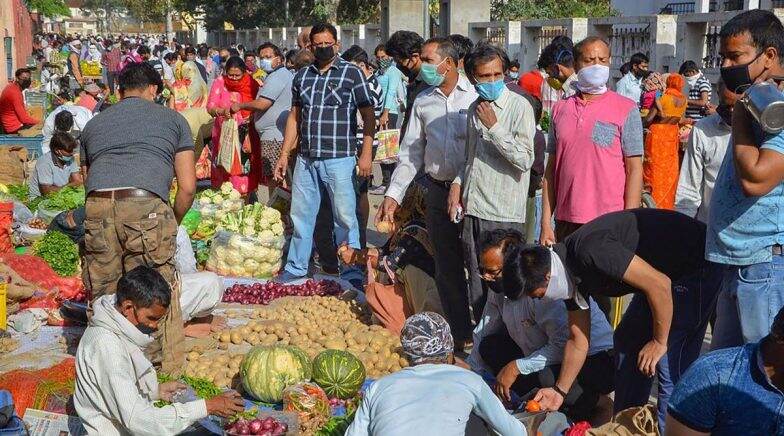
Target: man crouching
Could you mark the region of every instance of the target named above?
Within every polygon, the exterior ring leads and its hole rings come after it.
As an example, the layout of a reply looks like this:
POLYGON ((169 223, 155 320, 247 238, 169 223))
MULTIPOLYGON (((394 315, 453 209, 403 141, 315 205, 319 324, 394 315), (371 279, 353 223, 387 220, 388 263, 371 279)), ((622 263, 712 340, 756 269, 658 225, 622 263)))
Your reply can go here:
POLYGON ((153 342, 153 337, 171 302, 171 290, 164 278, 152 268, 140 265, 120 278, 116 293, 99 297, 93 304, 94 313, 80 342, 76 356, 76 382, 74 398, 75 407, 89 435, 170 435, 177 434, 207 415, 230 416, 243 410, 243 401, 236 392, 228 392, 208 400, 174 404, 160 408, 154 407, 153 402, 161 399, 170 401, 173 394, 185 386, 178 382, 158 384, 156 371, 144 354, 144 350, 153 342))

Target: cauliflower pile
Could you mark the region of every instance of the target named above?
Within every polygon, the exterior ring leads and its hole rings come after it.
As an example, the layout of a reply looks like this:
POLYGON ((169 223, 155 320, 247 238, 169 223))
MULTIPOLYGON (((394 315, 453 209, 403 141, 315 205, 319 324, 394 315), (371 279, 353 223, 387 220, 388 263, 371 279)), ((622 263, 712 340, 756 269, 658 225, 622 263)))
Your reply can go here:
POLYGON ((257 203, 253 205, 247 205, 236 212, 227 212, 217 225, 218 232, 212 243, 210 255, 206 265, 207 269, 224 276, 239 277, 268 278, 277 273, 281 266, 282 250, 285 241, 283 235, 284 230, 280 212, 257 203))
POLYGON ((213 218, 219 222, 228 212, 235 212, 241 209, 244 203, 240 193, 233 186, 230 182, 224 182, 218 191, 210 189, 204 191, 198 194, 197 199, 195 200, 192 208, 200 212, 203 219, 208 219, 213 218))

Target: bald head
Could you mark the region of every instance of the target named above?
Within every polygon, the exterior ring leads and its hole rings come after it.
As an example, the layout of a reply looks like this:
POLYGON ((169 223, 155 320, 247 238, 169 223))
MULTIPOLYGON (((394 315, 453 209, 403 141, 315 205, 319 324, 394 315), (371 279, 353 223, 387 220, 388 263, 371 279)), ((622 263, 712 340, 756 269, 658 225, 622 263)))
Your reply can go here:
POLYGON ((602 39, 595 36, 591 36, 577 43, 573 49, 573 54, 575 61, 575 66, 577 71, 587 66, 598 64, 608 66, 610 65, 610 49, 607 43, 602 39))

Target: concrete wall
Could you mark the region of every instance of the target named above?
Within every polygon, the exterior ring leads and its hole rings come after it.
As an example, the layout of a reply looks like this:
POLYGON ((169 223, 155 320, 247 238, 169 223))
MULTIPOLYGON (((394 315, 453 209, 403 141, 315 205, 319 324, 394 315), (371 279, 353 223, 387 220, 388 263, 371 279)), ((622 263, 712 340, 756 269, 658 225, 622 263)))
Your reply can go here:
POLYGON ((424 4, 424 0, 381 0, 381 36, 384 41, 397 30, 407 30, 416 32, 421 35, 425 34, 424 4))
POLYGON ((34 29, 33 21, 25 5, 22 0, 1 0, 3 7, 0 7, 0 89, 2 89, 8 81, 13 80, 13 71, 26 65, 27 59, 32 54, 32 36, 34 29), (8 73, 7 61, 8 55, 5 50, 5 38, 12 38, 11 61, 11 70, 9 75, 8 73))

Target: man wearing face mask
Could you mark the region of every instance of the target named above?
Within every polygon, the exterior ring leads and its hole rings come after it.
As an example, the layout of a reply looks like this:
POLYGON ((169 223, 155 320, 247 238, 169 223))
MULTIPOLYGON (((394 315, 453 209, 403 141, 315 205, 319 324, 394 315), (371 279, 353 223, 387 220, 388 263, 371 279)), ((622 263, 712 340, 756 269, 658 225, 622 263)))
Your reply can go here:
MULTIPOLYGON (((127 65, 119 76, 119 88, 122 100, 90 120, 82 131, 80 158, 86 178, 86 208, 83 280, 94 298, 114 293, 121 275, 140 265, 154 267, 172 286, 173 299, 178 300, 180 292, 175 270, 175 246, 178 224, 190 208, 196 188, 194 145, 189 125, 182 115, 170 109, 155 104, 154 99, 163 86, 160 76, 147 62, 127 65), (169 190, 176 175, 177 191, 173 204, 169 204, 169 190)), ((178 306, 173 304, 162 325, 161 344, 163 354, 162 370, 169 374, 180 375, 184 364, 182 321, 178 306)))
MULTIPOLYGON (((184 403, 176 402, 159 408, 154 406, 156 400, 173 401, 173 396, 186 387, 180 382, 158 383, 156 371, 144 352, 154 341, 152 335, 157 332, 170 306, 183 304, 173 296, 165 279, 154 269, 140 265, 119 279, 116 294, 102 296, 93 302, 93 314, 81 340, 76 355, 76 374, 74 405, 88 435, 152 434, 159 435, 175 435, 209 415, 230 417, 244 410, 244 401, 235 391, 229 391, 208 400, 200 400, 184 403)), ((199 308, 192 302, 183 305, 182 310, 189 316, 199 308)))
MULTIPOLYGON (((572 86, 578 91, 575 95, 560 101, 553 107, 547 153, 551 156, 546 166, 543 187, 541 233, 539 243, 549 245, 562 240, 585 223, 609 212, 640 207, 641 203, 643 138, 641 118, 636 103, 608 89, 610 50, 604 41, 596 37, 589 37, 575 45, 571 58, 575 59, 575 66, 578 70, 577 77, 572 86), (554 230, 551 223, 554 215, 556 219, 554 230)), ((598 303, 606 314, 610 311, 609 299, 598 299, 598 303)))
POLYGON ((569 98, 577 92, 574 84, 577 80, 575 60, 573 49, 569 41, 563 40, 555 41, 547 46, 541 55, 540 61, 544 61, 544 68, 548 76, 546 80, 550 88, 562 92, 562 99, 569 98))
MULTIPOLYGON (((261 148, 263 179, 271 181, 273 177, 272 169, 279 159, 283 142, 286 124, 292 101, 292 83, 294 75, 283 65, 284 58, 280 49, 274 44, 268 42, 259 46, 258 50, 261 67, 267 74, 263 87, 260 87, 256 99, 245 103, 234 103, 231 108, 232 114, 244 110, 250 110, 254 112, 255 127, 259 133, 261 148)), ((270 193, 274 187, 274 183, 269 183, 270 193)))
POLYGON ((419 74, 422 63, 421 57, 422 46, 424 42, 423 38, 414 32, 402 30, 394 33, 387 42, 386 47, 387 54, 393 58, 397 67, 408 78, 408 85, 405 95, 405 111, 401 127, 401 137, 402 139, 405 135, 412 112, 413 104, 418 95, 430 86, 427 83, 420 79, 419 74))
MULTIPOLYGON (((718 307, 712 348, 724 348, 757 341, 769 333, 773 317, 784 304, 784 233, 781 226, 781 218, 772 212, 784 207, 784 131, 776 134, 765 133, 743 104, 736 103, 732 116, 732 149, 726 154, 718 174, 711 201, 706 247, 706 259, 727 266, 718 307)), ((736 15, 722 27, 720 34, 721 76, 726 88, 740 94, 754 83, 770 80, 779 81, 784 74, 784 25, 771 11, 755 9, 736 15)))
POLYGON ((630 62, 631 69, 616 83, 616 92, 621 95, 630 99, 639 105, 642 91, 642 81, 648 71, 649 63, 648 57, 642 53, 636 53, 631 57, 630 62))
POLYGON ((53 135, 50 142, 51 151, 41 156, 36 162, 35 169, 31 175, 28 183, 30 199, 56 192, 66 186, 81 186, 83 182, 79 167, 74 160, 74 153, 79 143, 67 132, 56 131, 53 135))
POLYGON ((391 182, 375 220, 377 228, 382 221, 393 222, 393 217, 409 185, 421 171, 425 171, 427 180, 426 221, 436 261, 436 280, 445 313, 459 348, 471 341, 471 323, 467 290, 463 268, 464 263, 460 236, 459 217, 449 214, 448 199, 452 183, 462 170, 465 162, 465 153, 469 108, 479 96, 467 78, 457 74, 458 51, 448 38, 432 38, 426 42, 417 58, 420 63, 419 79, 431 86, 417 96, 411 109, 411 117, 400 147, 399 163, 392 176, 391 182))
POLYGON ((733 108, 738 96, 727 89, 723 82, 719 82, 718 89, 720 100, 716 113, 708 116, 695 123, 691 133, 690 138, 681 167, 675 203, 675 210, 697 219, 707 224, 709 215, 709 208, 716 179, 730 142, 733 108))
POLYGON ((552 387, 539 390, 535 397, 545 410, 557 410, 568 395, 584 364, 589 347, 594 317, 600 314, 590 310, 590 301, 598 296, 615 297, 632 294, 632 300, 614 334, 615 372, 614 413, 648 403, 655 374, 658 378, 657 391, 659 425, 663 431, 668 398, 684 371, 700 354, 707 325, 715 307, 721 275, 721 266, 704 259, 705 224, 671 210, 642 208, 605 214, 586 224, 550 249, 541 245, 524 247, 516 258, 506 260, 503 271, 504 289, 522 289, 523 294, 533 298, 549 298, 563 301, 568 315, 569 337, 564 348, 563 362, 557 381, 552 387))
POLYGON ((294 151, 298 150, 292 180, 291 218, 294 230, 285 267, 278 279, 285 282, 304 277, 307 273, 313 244, 313 235, 322 191, 327 190, 332 206, 335 241, 338 245, 346 242, 353 248, 360 248, 359 226, 356 214, 357 207, 354 176, 368 177, 372 169, 372 147, 375 131, 374 103, 365 77, 359 68, 336 55, 339 48, 336 27, 322 22, 311 29, 310 40, 315 62, 297 72, 292 83, 292 104, 287 120, 281 155, 273 171, 275 182, 283 182, 289 170, 289 161, 294 151), (357 143, 357 112, 361 115, 363 123, 363 136, 360 149, 357 143))
MULTIPOLYGON (((509 402, 512 390, 519 396, 524 396, 534 389, 553 386, 560 370, 564 347, 569 335, 566 310, 558 299, 550 298, 532 299, 523 294, 520 289, 505 288, 502 272, 504 259, 518 256, 524 239, 519 232, 499 229, 481 234, 481 264, 483 279, 487 281, 491 289, 479 323, 473 334, 474 346, 466 362, 476 371, 489 370, 496 377, 495 394, 509 402)), ((614 374, 612 349, 613 345, 612 330, 595 302, 591 299, 591 338, 588 356, 575 384, 560 410, 575 421, 590 420, 594 423, 609 420, 612 410, 609 399, 601 397, 612 392, 614 374), (600 398, 602 407, 596 411, 600 398)))
POLYGON ((0 95, 0 123, 4 134, 18 134, 21 136, 28 136, 40 133, 40 129, 34 128, 40 121, 29 114, 24 105, 23 91, 29 88, 32 82, 30 69, 25 68, 21 68, 15 71, 15 81, 9 84, 5 87, 0 95))
POLYGON ((498 229, 506 229, 524 232, 527 199, 531 169, 534 159, 533 139, 536 128, 533 108, 526 98, 508 89, 504 79, 508 58, 503 50, 489 44, 480 44, 467 56, 465 64, 467 76, 474 85, 480 98, 468 108, 468 126, 465 159, 451 185, 448 200, 448 216, 455 216, 459 207, 465 212, 461 238, 463 246, 465 265, 469 275, 469 301, 473 309, 474 319, 479 321, 488 292, 479 272, 479 238, 482 233, 498 229))

